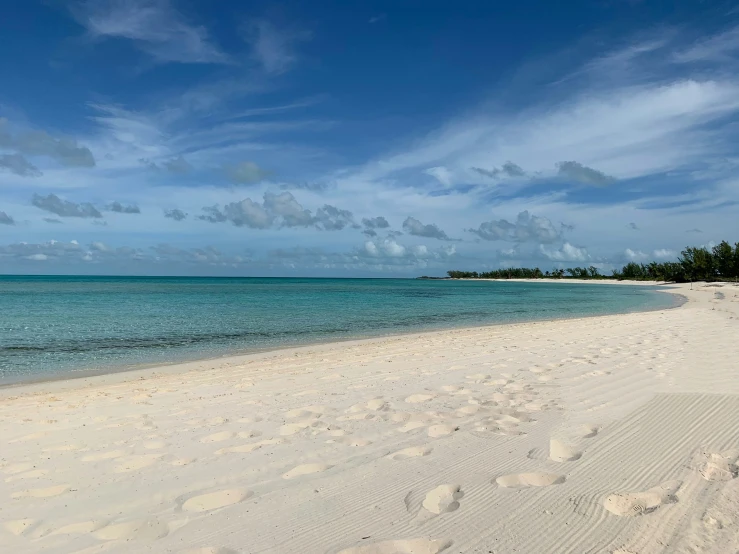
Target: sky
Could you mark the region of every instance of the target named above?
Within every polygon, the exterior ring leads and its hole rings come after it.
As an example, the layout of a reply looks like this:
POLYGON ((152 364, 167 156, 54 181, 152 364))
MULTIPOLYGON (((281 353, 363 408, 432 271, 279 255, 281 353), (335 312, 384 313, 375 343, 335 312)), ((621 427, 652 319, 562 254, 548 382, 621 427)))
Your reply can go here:
POLYGON ((400 277, 445 274, 448 269, 485 270, 525 266, 546 269, 593 265, 605 273, 630 261, 675 260, 685 246, 739 241, 739 10, 734 2, 599 0, 493 2, 424 0, 279 2, 222 0, 7 0, 0 26, 0 274, 69 274, 400 277))

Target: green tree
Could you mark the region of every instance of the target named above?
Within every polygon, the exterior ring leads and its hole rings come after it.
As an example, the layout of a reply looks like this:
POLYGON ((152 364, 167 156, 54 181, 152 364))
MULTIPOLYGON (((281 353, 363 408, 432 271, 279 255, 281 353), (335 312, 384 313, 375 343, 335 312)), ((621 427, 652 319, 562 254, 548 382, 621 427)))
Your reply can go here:
POLYGON ((715 279, 716 273, 714 261, 712 253, 704 247, 687 247, 681 253, 679 260, 684 269, 686 276, 689 280, 711 280, 715 279))
POLYGON ((734 251, 731 246, 727 241, 723 241, 712 248, 712 255, 715 265, 715 269, 717 270, 721 277, 727 278, 736 276, 734 264, 734 251))

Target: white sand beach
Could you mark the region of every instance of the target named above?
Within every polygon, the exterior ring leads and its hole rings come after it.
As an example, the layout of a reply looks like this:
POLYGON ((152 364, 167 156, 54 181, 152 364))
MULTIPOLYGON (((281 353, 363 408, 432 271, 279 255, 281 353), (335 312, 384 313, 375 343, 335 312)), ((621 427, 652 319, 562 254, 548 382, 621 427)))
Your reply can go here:
POLYGON ((0 389, 0 552, 278 554, 591 553, 735 553, 739 545, 739 286, 706 284, 670 286, 689 300, 679 308, 641 313, 444 331, 308 347, 116 374, 0 389))

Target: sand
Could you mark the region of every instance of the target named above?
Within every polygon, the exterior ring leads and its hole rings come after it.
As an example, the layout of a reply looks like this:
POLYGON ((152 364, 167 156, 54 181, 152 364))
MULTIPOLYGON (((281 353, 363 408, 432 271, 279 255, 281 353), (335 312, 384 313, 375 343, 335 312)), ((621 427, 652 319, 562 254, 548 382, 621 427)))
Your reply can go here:
POLYGON ((734 553, 739 547, 739 286, 672 286, 689 301, 677 309, 632 314, 444 331, 301 348, 117 374, 0 389, 0 552, 91 553, 95 552, 411 554, 456 553, 734 553))

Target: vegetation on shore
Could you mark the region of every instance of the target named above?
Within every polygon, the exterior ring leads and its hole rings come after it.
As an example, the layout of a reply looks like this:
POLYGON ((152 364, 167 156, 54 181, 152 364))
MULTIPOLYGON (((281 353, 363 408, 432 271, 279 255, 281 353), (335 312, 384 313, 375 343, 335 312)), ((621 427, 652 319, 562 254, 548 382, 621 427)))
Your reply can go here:
POLYGON ((647 264, 632 262, 628 263, 620 270, 613 270, 611 275, 603 275, 595 266, 551 270, 543 272, 538 268, 508 268, 483 272, 450 270, 446 273, 450 279, 512 279, 563 278, 592 279, 645 280, 683 282, 703 280, 707 281, 726 280, 735 280, 739 278, 739 242, 732 247, 728 242, 723 241, 711 249, 704 247, 688 247, 683 250, 677 262, 652 262, 647 264))

